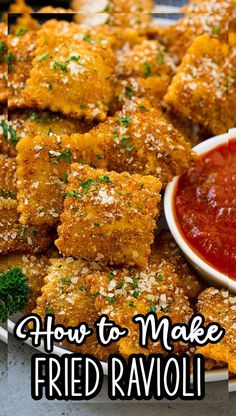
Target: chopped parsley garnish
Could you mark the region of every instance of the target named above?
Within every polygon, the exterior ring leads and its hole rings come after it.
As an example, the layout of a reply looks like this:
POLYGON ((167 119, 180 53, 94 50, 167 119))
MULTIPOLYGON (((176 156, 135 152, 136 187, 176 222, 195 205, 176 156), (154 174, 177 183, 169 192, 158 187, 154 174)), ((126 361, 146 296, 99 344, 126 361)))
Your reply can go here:
POLYGON ((133 301, 132 301, 130 302, 129 302, 128 306, 133 307, 135 307, 135 305, 133 301))
POLYGON ((129 152, 133 150, 135 146, 132 144, 127 144, 127 141, 131 140, 130 136, 123 136, 121 142, 120 146, 126 151, 124 152, 129 152))
POLYGON ((219 35, 220 31, 220 26, 215 26, 214 28, 213 26, 212 33, 214 35, 219 35))
POLYGON ((68 72, 68 68, 67 68, 66 64, 58 62, 53 62, 52 67, 52 68, 56 70, 60 70, 64 72, 68 72))
POLYGON ((232 74, 231 77, 232 79, 236 80, 236 74, 232 74))
POLYGON ((79 289, 79 290, 83 292, 84 291, 86 291, 86 288, 84 286, 80 286, 79 289))
POLYGON ((61 182, 68 183, 68 173, 64 173, 62 176, 61 180, 63 181, 61 182))
POLYGON ((80 109, 86 109, 87 107, 87 105, 85 104, 80 104, 80 109))
POLYGON ((168 312, 168 307, 166 306, 167 307, 162 306, 161 305, 160 310, 165 313, 168 312))
POLYGON ((3 42, 0 42, 0 55, 4 54, 7 50, 7 45, 5 41, 1 41, 3 42))
POLYGON ((69 278, 61 278, 61 281, 66 284, 70 284, 71 283, 71 279, 69 278))
POLYGON ((54 315, 54 313, 53 309, 49 308, 51 307, 46 307, 45 309, 45 313, 46 315, 50 314, 54 315))
POLYGON ((141 105, 140 107, 139 105, 139 110, 143 112, 148 112, 149 111, 145 106, 141 105))
POLYGON ((56 160, 59 162, 63 159, 68 163, 70 164, 71 162, 71 152, 69 148, 68 150, 66 150, 60 153, 60 155, 56 156, 56 160))
POLYGON ((31 113, 29 119, 30 117, 30 121, 39 121, 40 119, 40 114, 33 112, 31 113))
POLYGON ((156 306, 155 305, 151 305, 150 308, 150 312, 155 312, 156 310, 156 306))
POLYGON ((81 183, 81 187, 83 188, 83 193, 86 194, 89 190, 91 186, 94 182, 94 180, 93 179, 89 179, 81 183))
POLYGON ((98 179, 102 182, 106 183, 110 183, 110 179, 109 176, 103 175, 105 176, 99 176, 98 179))
POLYGON ((110 272, 109 271, 108 276, 111 281, 115 275, 114 276, 114 272, 110 272))
POLYGON ((28 289, 29 291, 28 281, 26 277, 20 268, 11 268, 5 272, 0 270, 0 322, 2 323, 6 321, 9 316, 17 312, 21 311, 26 304, 28 300, 28 289))
POLYGON ((80 60, 80 56, 78 55, 72 55, 67 61, 66 59, 66 63, 70 63, 68 62, 72 61, 78 62, 80 60))
POLYGON ((8 191, 4 191, 4 190, 0 188, 0 197, 4 198, 5 199, 12 198, 10 199, 15 199, 16 197, 16 193, 8 191))
POLYGON ((131 122, 133 120, 129 117, 121 117, 120 119, 120 123, 125 127, 127 128, 131 122))
POLYGON ((159 281, 163 281, 164 278, 162 274, 158 274, 157 277, 157 278, 159 281))
POLYGON ((38 61, 41 62, 45 61, 48 57, 49 56, 49 52, 47 52, 43 53, 43 54, 39 56, 38 61))
POLYGON ((82 195, 77 191, 75 190, 70 191, 65 193, 65 196, 73 198, 81 198, 82 195))
POLYGON ((12 126, 9 126, 8 131, 9 129, 10 139, 11 141, 13 146, 16 147, 16 146, 20 139, 21 138, 17 136, 16 133, 16 132, 12 126))
POLYGON ((161 52, 160 52, 157 57, 157 61, 159 65, 163 64, 164 60, 164 54, 161 52))
POLYGON ((124 286, 125 282, 123 281, 122 281, 117 285, 117 289, 122 289, 124 286))
POLYGON ((104 159, 103 158, 103 157, 102 153, 98 153, 97 155, 97 159, 100 160, 104 159))
POLYGON ((144 64, 145 69, 144 70, 144 77, 147 78, 152 74, 152 72, 150 63, 146 62, 144 64))
POLYGON ((5 59, 8 64, 8 68, 9 72, 13 71, 14 67, 13 63, 16 61, 16 57, 11 53, 13 52, 9 52, 6 56, 5 59))
POLYGON ((26 231, 24 227, 23 227, 19 229, 18 233, 20 237, 24 237, 25 235, 25 231, 26 231))
POLYGON ((51 135, 49 134, 53 133, 53 131, 51 127, 49 127, 48 131, 48 135, 51 135))
POLYGON ((129 98, 131 98, 133 96, 134 90, 132 87, 125 87, 125 95, 129 98))
POLYGON ((92 42, 92 38, 90 34, 85 34, 83 38, 83 40, 89 43, 90 45, 92 42))
POLYGON ((100 224, 98 223, 94 223, 95 228, 96 227, 100 227, 100 224))
POLYGON ((105 297, 107 301, 111 304, 112 304, 116 301, 116 297, 115 296, 111 297, 107 296, 105 297))
POLYGON ((19 28, 17 32, 16 31, 16 36, 21 36, 28 32, 30 30, 26 28, 19 28))

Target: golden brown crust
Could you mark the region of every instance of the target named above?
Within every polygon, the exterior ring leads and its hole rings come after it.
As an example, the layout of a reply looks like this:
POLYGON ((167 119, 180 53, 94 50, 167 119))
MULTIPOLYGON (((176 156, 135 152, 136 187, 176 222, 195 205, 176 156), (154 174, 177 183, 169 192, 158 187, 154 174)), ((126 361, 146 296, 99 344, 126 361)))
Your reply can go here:
MULTIPOLYGON (((173 271, 173 267, 164 260, 159 263, 151 263, 147 268, 139 270, 135 269, 128 270, 124 269, 118 269, 107 272, 100 272, 93 274, 87 276, 87 281, 90 286, 91 293, 95 298, 95 306, 100 314, 106 314, 120 326, 128 328, 129 332, 128 336, 119 341, 119 352, 126 357, 133 353, 142 353, 146 354, 155 353, 164 353, 164 352, 159 342, 155 343, 149 342, 148 348, 143 348, 139 346, 138 329, 138 325, 132 322, 132 317, 137 314, 146 314, 151 311, 157 313, 158 317, 166 315, 170 317, 173 323, 187 322, 192 313, 187 297, 185 297, 183 291, 179 286, 178 277, 173 271)), ((176 352, 182 352, 189 347, 176 343, 174 346, 176 352)))
POLYGON ((19 215, 17 211, 17 201, 9 198, 8 199, 0 198, 0 219, 1 217, 0 226, 0 254, 13 253, 17 253, 21 252, 26 253, 36 253, 45 251, 54 238, 52 230, 45 226, 42 227, 38 226, 22 226, 19 222, 19 215))
POLYGON ((9 196, 14 199, 16 196, 17 187, 16 186, 16 163, 15 159, 11 158, 9 158, 5 155, 0 155, 0 196, 5 196, 3 197, 9 196))
POLYGON ((24 99, 29 106, 35 106, 42 110, 48 108, 54 111, 58 111, 76 118, 80 118, 84 117, 89 120, 105 120, 109 105, 113 95, 113 74, 115 62, 115 57, 111 49, 96 45, 91 45, 84 40, 71 38, 66 35, 57 36, 52 32, 49 37, 47 32, 41 30, 38 34, 38 45, 30 76, 27 82, 27 86, 23 94, 24 99))
POLYGON ((129 108, 124 108, 122 112, 117 112, 114 117, 109 118, 103 123, 83 135, 75 135, 78 141, 78 145, 79 159, 86 163, 96 167, 106 169, 110 171, 135 173, 143 175, 152 175, 156 177, 164 184, 170 181, 173 177, 182 173, 187 170, 194 156, 189 144, 184 138, 165 118, 158 110, 151 108, 144 107, 143 105, 137 106, 135 104, 133 110, 129 108))
POLYGON ((196 300, 200 293, 204 287, 204 283, 200 280, 187 263, 171 234, 169 231, 163 231, 156 236, 156 241, 152 248, 152 252, 151 259, 152 261, 161 263, 163 261, 167 262, 173 266, 173 271, 179 278, 179 284, 182 288, 186 296, 192 301, 196 300))
MULTIPOLYGON (((86 322, 93 329, 95 321, 98 319, 98 314, 94 306, 94 298, 89 292, 85 278, 86 275, 100 267, 95 264, 91 264, 82 260, 73 260, 72 258, 59 259, 53 260, 51 266, 48 271, 44 286, 42 288, 42 294, 37 300, 37 306, 34 312, 44 318, 47 313, 54 313, 56 323, 66 326, 76 326, 82 322, 86 322)), ((109 354, 116 351, 115 344, 107 348, 100 346, 94 334, 81 346, 69 345, 69 348, 78 352, 94 354, 98 359, 106 361, 109 354)))
POLYGON ((41 292, 41 288, 44 283, 44 278, 47 273, 47 268, 49 264, 49 259, 45 256, 38 256, 26 254, 12 254, 4 257, 0 256, 0 270, 6 271, 11 268, 20 268, 26 277, 28 281, 29 285, 29 296, 28 301, 26 305, 22 311, 24 313, 30 313, 36 306, 36 299, 40 296, 41 292))
POLYGON ((76 151, 77 145, 77 140, 65 135, 59 136, 50 134, 46 136, 25 137, 21 139, 17 146, 18 153, 17 157, 18 169, 17 167, 18 189, 18 193, 17 197, 19 205, 17 211, 21 214, 20 219, 21 224, 46 224, 52 226, 58 223, 63 207, 64 192, 66 187, 67 177, 70 170, 70 163, 77 161, 76 151))
MULTIPOLYGON (((220 43, 217 39, 213 39, 206 35, 203 35, 196 38, 186 54, 172 82, 164 99, 166 103, 178 114, 183 118, 188 118, 194 123, 200 123, 215 134, 224 133, 235 124, 235 116, 228 104, 228 80, 229 50, 228 45, 224 43, 220 43)), ((235 102, 235 85, 231 94, 231 100, 235 102)))
POLYGON ((202 292, 199 297, 197 306, 200 313, 202 313, 205 318, 206 324, 213 322, 217 322, 225 329, 226 333, 223 339, 217 344, 209 344, 196 350, 211 359, 223 361, 228 364, 229 371, 236 374, 236 345, 235 341, 236 337, 236 297, 231 295, 225 290, 219 290, 211 287, 202 292))
POLYGON ((161 184, 158 179, 151 176, 130 175, 126 173, 119 174, 114 172, 107 172, 101 169, 95 170, 85 165, 74 164, 69 179, 69 184, 66 190, 66 197, 64 205, 64 211, 61 217, 61 224, 58 228, 59 239, 55 242, 63 256, 73 256, 93 260, 98 260, 103 263, 137 265, 142 266, 147 265, 147 259, 150 253, 150 246, 153 241, 153 233, 155 226, 155 219, 158 215, 158 204, 160 200, 160 194, 161 184))

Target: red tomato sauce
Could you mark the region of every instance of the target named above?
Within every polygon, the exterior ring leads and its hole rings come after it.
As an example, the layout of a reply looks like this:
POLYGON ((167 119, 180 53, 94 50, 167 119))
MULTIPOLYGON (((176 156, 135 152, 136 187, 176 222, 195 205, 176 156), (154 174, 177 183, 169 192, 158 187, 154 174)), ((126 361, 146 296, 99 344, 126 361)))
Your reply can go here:
POLYGON ((181 233, 190 245, 193 250, 210 265, 221 272, 236 280, 236 139, 232 139, 228 144, 221 145, 198 158, 190 169, 179 178, 175 194, 174 203, 175 213, 181 233))

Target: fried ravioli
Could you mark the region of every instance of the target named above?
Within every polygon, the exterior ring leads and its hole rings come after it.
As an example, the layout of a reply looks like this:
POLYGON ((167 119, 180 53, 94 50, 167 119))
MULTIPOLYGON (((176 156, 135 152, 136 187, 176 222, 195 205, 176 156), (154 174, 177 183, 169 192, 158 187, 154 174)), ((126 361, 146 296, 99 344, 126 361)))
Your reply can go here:
POLYGON ((187 263, 171 234, 169 231, 163 231, 157 235, 156 240, 152 248, 151 261, 156 263, 164 261, 168 262, 169 264, 173 266, 173 273, 177 274, 179 278, 179 284, 182 288, 186 296, 192 301, 198 297, 204 286, 202 282, 200 281, 187 263))
POLYGON ((110 171, 135 173, 143 175, 152 175, 156 177, 164 184, 170 181, 173 177, 182 173, 187 170, 194 155, 189 144, 184 138, 165 118, 158 110, 141 106, 134 106, 133 111, 128 108, 116 113, 114 117, 110 117, 103 123, 83 135, 75 135, 78 141, 78 151, 80 154, 80 160, 87 164, 110 171))
POLYGON ((64 192, 66 187, 67 177, 70 170, 70 163, 77 161, 76 152, 77 140, 65 135, 63 136, 56 136, 52 134, 47 136, 24 137, 20 141, 17 146, 18 153, 17 157, 18 169, 17 167, 18 189, 17 199, 19 203, 18 210, 20 214, 20 220, 21 224, 38 224, 36 225, 46 224, 50 226, 54 226, 58 223, 60 215, 63 209, 64 192))
POLYGON ((103 170, 96 170, 84 165, 74 164, 69 179, 69 184, 66 190, 66 197, 64 205, 64 211, 61 217, 61 224, 58 228, 59 239, 54 242, 63 255, 92 260, 98 260, 102 263, 145 266, 150 252, 150 246, 153 241, 153 232, 156 225, 155 220, 159 213, 158 204, 160 200, 160 194, 161 184, 159 180, 151 176, 131 175, 127 173, 120 174, 113 172, 107 172, 103 170))
POLYGON ((52 231, 46 226, 41 227, 39 226, 22 226, 19 222, 19 215, 17 211, 17 201, 10 198, 4 198, 0 197, 0 254, 15 253, 37 253, 42 252, 47 249, 49 245, 53 240, 54 237, 52 231))
POLYGON ((76 118, 84 118, 88 120, 99 120, 101 121, 105 119, 114 90, 113 83, 113 76, 115 61, 115 57, 111 49, 96 45, 91 45, 86 41, 69 37, 65 35, 58 36, 53 33, 49 36, 47 32, 41 30, 38 34, 38 45, 32 69, 23 96, 27 104, 32 107, 36 107, 42 110, 48 108, 53 111, 58 111, 76 118))
POLYGON ((209 344, 203 347, 198 347, 197 351, 208 358, 215 360, 223 361, 228 364, 228 370, 236 375, 236 301, 236 297, 231 295, 224 289, 219 290, 211 287, 202 292, 199 297, 197 307, 199 312, 204 316, 206 324, 213 322, 219 323, 226 331, 224 338, 217 344, 209 344))
MULTIPOLYGON (((66 326, 77 326, 81 322, 86 322, 93 329, 95 321, 98 319, 98 314, 94 306, 94 299, 87 288, 85 277, 88 273, 100 268, 96 263, 90 264, 83 260, 73 260, 73 258, 59 259, 53 260, 51 266, 45 279, 45 284, 42 289, 42 294, 37 300, 37 308, 33 311, 43 318, 49 313, 54 314, 56 323, 66 326)), ((116 351, 116 344, 106 348, 99 345, 94 333, 82 346, 69 345, 70 349, 79 352, 92 354, 101 360, 106 361, 109 354, 116 351)))
MULTIPOLYGON (((191 46, 188 50, 172 82, 164 99, 166 103, 174 110, 176 114, 184 118, 190 119, 194 123, 199 123, 209 130, 214 134, 218 134, 225 133, 230 128, 234 126, 236 119, 231 107, 228 104, 228 80, 229 50, 228 45, 224 43, 220 43, 217 39, 213 39, 206 35, 204 35, 196 38, 191 46)), ((233 99, 235 102, 235 94, 233 99)))
MULTIPOLYGON (((167 262, 163 261, 160 263, 152 263, 146 268, 141 270, 133 269, 129 270, 123 269, 118 269, 104 273, 105 272, 98 272, 87 276, 87 281, 90 287, 90 292, 95 298, 95 306, 99 314, 107 314, 109 318, 113 320, 122 327, 128 328, 129 332, 128 336, 119 341, 119 351, 125 358, 134 353, 142 353, 146 354, 155 353, 164 353, 160 343, 149 343, 147 349, 140 347, 138 333, 138 325, 132 322, 132 317, 138 314, 146 314, 149 312, 155 312, 159 318, 165 315, 169 316, 173 323, 187 322, 192 314, 192 311, 187 298, 184 294, 182 289, 178 284, 178 278, 173 269, 167 262)), ((175 342, 174 348, 176 353, 185 351, 188 347, 175 342)))

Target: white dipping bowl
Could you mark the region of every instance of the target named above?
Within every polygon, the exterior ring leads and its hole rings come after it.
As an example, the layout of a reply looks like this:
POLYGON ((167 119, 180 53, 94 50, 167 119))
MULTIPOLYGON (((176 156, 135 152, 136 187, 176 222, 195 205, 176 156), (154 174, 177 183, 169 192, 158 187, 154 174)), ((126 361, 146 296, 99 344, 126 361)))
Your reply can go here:
MULTIPOLYGON (((226 274, 222 273, 210 265, 193 250, 187 240, 183 237, 180 229, 176 221, 174 210, 174 200, 177 183, 179 177, 175 177, 166 187, 164 198, 164 210, 166 219, 170 230, 176 242, 189 262, 200 275, 210 284, 212 284, 217 287, 227 287, 232 292, 236 294, 236 281, 229 278, 226 274)), ((236 138, 236 128, 229 130, 229 133, 228 133, 213 137, 197 145, 192 149, 199 155, 203 155, 223 144, 227 143, 229 139, 236 138)))

